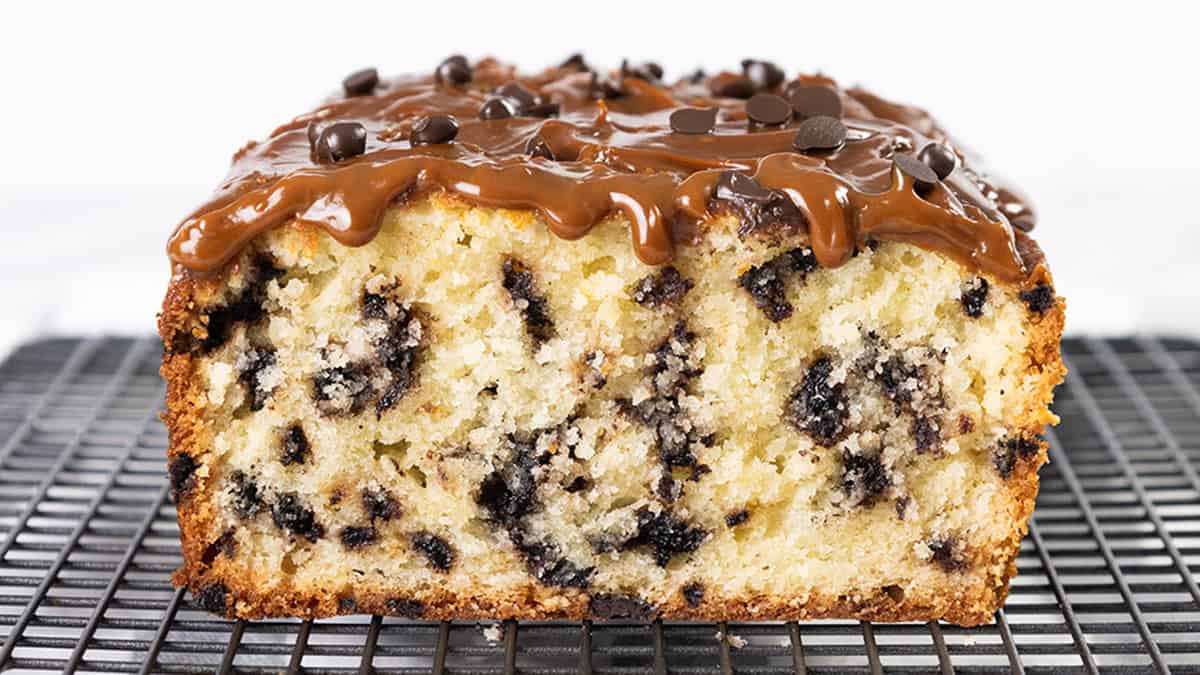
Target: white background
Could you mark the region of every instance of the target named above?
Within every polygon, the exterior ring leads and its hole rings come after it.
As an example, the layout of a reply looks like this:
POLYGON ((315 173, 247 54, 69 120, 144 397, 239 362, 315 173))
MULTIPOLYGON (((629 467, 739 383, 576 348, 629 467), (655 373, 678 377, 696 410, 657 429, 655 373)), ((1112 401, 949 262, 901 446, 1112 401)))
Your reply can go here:
POLYGON ((736 69, 741 57, 773 59, 790 71, 818 71, 930 109, 952 132, 1033 197, 1042 218, 1035 235, 1047 251, 1060 293, 1069 298, 1068 329, 1078 333, 1164 332, 1200 335, 1200 199, 1200 33, 1191 3, 1120 3, 1125 12, 1087 3, 771 2, 678 3, 626 2, 351 2, 227 3, 208 0, 196 3, 6 3, 0 12, 0 352, 25 335, 48 332, 149 332, 168 274, 163 245, 172 226, 219 182, 235 149, 310 107, 352 70, 374 64, 384 73, 427 70, 451 52, 498 56, 531 70, 583 50, 592 64, 617 65, 622 57, 659 60, 676 77, 695 67, 736 69))

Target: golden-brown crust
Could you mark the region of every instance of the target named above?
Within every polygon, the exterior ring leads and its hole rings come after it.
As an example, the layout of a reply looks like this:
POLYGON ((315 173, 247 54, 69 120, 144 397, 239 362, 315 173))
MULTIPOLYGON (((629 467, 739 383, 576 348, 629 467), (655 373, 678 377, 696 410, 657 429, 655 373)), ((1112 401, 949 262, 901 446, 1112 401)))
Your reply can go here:
MULTIPOLYGON (((592 595, 580 590, 551 588, 533 583, 503 592, 456 594, 443 589, 423 589, 415 594, 356 582, 353 593, 342 587, 293 587, 288 579, 256 580, 229 559, 205 563, 205 549, 219 536, 204 457, 213 437, 202 416, 203 393, 193 371, 197 363, 196 344, 207 336, 199 307, 218 294, 225 278, 238 272, 236 263, 221 276, 204 280, 180 273, 171 280, 159 320, 159 331, 166 347, 160 372, 167 382, 167 410, 162 417, 169 431, 170 462, 186 453, 199 467, 176 497, 184 562, 172 579, 201 597, 219 587, 220 605, 209 603, 208 610, 239 618, 293 617, 318 618, 350 613, 368 613, 434 620, 486 618, 541 619, 611 619, 595 609, 592 595)), ((884 589, 858 597, 812 593, 805 596, 718 596, 711 589, 695 607, 678 594, 650 609, 647 616, 623 617, 698 620, 795 620, 847 618, 875 621, 925 621, 939 619, 965 626, 985 624, 1003 604, 1016 569, 1016 559, 1038 492, 1038 468, 1047 461, 1047 445, 1041 440, 1036 455, 1017 458, 1007 482, 1011 510, 1002 521, 1012 523, 1007 535, 988 551, 972 551, 968 573, 947 572, 944 585, 899 591, 884 589)), ((1039 437, 1045 425, 1058 422, 1047 406, 1065 373, 1059 349, 1065 314, 1065 300, 1058 298, 1053 306, 1041 314, 1029 314, 1028 375, 1035 384, 1016 419, 1015 430, 1027 438, 1039 437)), ((1048 270, 1039 261, 1031 283, 1051 281, 1048 270)), ((1013 284, 1001 286, 1015 294, 1020 288, 1013 284)))

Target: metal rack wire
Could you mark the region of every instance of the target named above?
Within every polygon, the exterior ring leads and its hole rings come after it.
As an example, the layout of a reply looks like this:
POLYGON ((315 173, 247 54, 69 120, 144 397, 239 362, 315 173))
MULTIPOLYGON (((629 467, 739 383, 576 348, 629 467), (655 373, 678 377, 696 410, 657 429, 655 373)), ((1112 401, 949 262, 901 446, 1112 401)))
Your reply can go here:
POLYGON ((1056 398, 1062 424, 1049 435, 1052 462, 1042 470, 1042 488, 1008 604, 993 624, 972 630, 941 624, 872 624, 842 621, 744 624, 508 622, 495 627, 473 623, 427 623, 364 616, 322 621, 233 622, 213 618, 168 583, 171 570, 180 562, 175 519, 163 476, 165 433, 157 418, 164 390, 156 371, 160 345, 152 339, 49 339, 23 346, 0 365, 0 655, 0 667, 11 672, 567 673, 1092 672, 1200 672, 1200 375, 1200 342, 1142 337, 1117 340, 1070 340, 1063 345, 1072 373, 1056 398))

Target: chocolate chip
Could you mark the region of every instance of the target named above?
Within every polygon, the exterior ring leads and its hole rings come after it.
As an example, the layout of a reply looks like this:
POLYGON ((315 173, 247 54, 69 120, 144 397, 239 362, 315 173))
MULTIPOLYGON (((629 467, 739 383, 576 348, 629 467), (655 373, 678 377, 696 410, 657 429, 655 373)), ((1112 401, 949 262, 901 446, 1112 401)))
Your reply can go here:
POLYGON ((982 316, 989 291, 989 282, 984 277, 976 277, 965 285, 960 296, 960 301, 965 313, 970 317, 975 318, 982 316))
POLYGON ((387 521, 397 518, 401 515, 402 510, 399 504, 389 491, 382 488, 378 489, 364 488, 361 493, 361 498, 364 510, 371 519, 387 521))
POLYGON ((732 528, 744 523, 750 518, 750 512, 746 509, 742 509, 729 513, 725 516, 725 522, 727 527, 732 528))
POLYGON ((419 532, 411 535, 411 542, 414 548, 423 555, 434 568, 440 571, 448 571, 455 561, 456 556, 454 550, 444 539, 428 532, 419 532))
POLYGON ((310 150, 314 149, 318 140, 323 127, 318 120, 314 120, 310 121, 306 128, 306 134, 310 146, 310 150))
POLYGON ((310 453, 310 445, 302 427, 298 424, 294 424, 284 433, 282 442, 283 448, 280 457, 280 462, 285 466, 305 463, 310 453))
POLYGON ((228 528, 216 539, 209 543, 202 555, 202 561, 204 565, 211 566, 218 556, 223 555, 228 558, 232 558, 237 550, 236 530, 233 528, 228 528))
POLYGON ((808 433, 821 445, 829 447, 842 439, 846 432, 846 421, 849 414, 849 406, 842 383, 830 381, 833 375, 834 363, 827 357, 820 357, 809 367, 800 385, 793 390, 785 406, 784 419, 797 428, 808 433))
POLYGON ((351 365, 328 368, 314 375, 312 379, 312 397, 320 412, 327 415, 354 414, 361 412, 368 402, 376 393, 371 381, 370 369, 360 363, 351 365))
POLYGON ((553 151, 548 144, 541 137, 533 137, 527 142, 525 150, 530 157, 537 157, 551 160, 555 159, 553 151))
POLYGON ((461 55, 452 55, 439 64, 435 71, 435 78, 438 83, 453 85, 461 85, 471 81, 472 77, 472 69, 466 58, 461 55))
POLYGON ((282 494, 272 510, 273 521, 277 527, 315 542, 324 536, 325 531, 322 525, 316 522, 313 510, 303 503, 298 495, 294 492, 282 494))
POLYGON ((178 501, 181 496, 186 494, 194 484, 194 475, 198 465, 190 454, 180 452, 170 460, 168 469, 170 486, 174 498, 178 501))
POLYGON ((993 453, 993 463, 1002 478, 1009 479, 1019 461, 1031 459, 1037 455, 1041 448, 1041 438, 1009 437, 1002 440, 999 444, 997 451, 993 453))
POLYGON ((420 618, 425 612, 425 604, 419 600, 407 598, 391 598, 386 601, 387 614, 407 618, 420 618))
POLYGON ((489 120, 504 119, 516 116, 519 104, 515 100, 503 97, 494 97, 487 100, 481 107, 479 113, 480 120, 489 120))
POLYGON ((786 96, 796 116, 803 119, 814 117, 825 117, 840 118, 842 114, 842 106, 840 98, 837 92, 827 87, 794 83, 787 88, 786 96))
POLYGON ((790 120, 792 112, 790 104, 781 97, 771 94, 759 93, 749 99, 746 105, 747 116, 754 122, 766 126, 786 124, 790 120))
POLYGON ((554 337, 556 333, 554 323, 549 314, 549 304, 545 296, 537 288, 532 272, 521 262, 513 258, 506 258, 502 264, 503 286, 512 299, 514 305, 523 317, 526 328, 535 343, 540 344, 554 337))
POLYGON ((951 149, 941 143, 931 142, 920 151, 918 158, 934 172, 939 180, 943 180, 952 173, 957 164, 957 157, 951 149))
POLYGON ((349 550, 353 550, 360 549, 374 543, 377 539, 377 532, 373 526, 346 526, 340 532, 340 539, 343 547, 349 550))
POLYGON ((931 551, 931 559, 935 562, 946 572, 953 572, 960 571, 967 567, 966 552, 963 545, 956 536, 951 535, 935 537, 928 541, 927 544, 931 551))
POLYGON ((747 59, 741 62, 743 74, 753 82, 758 89, 762 90, 775 88, 784 81, 785 75, 783 71, 773 63, 766 61, 747 59))
POLYGON ((725 202, 740 213, 743 221, 738 233, 744 235, 768 227, 793 228, 805 223, 805 217, 785 191, 767 189, 751 177, 735 171, 729 170, 722 173, 714 189, 713 199, 725 202))
POLYGON ((708 533, 701 528, 692 526, 671 513, 663 512, 656 514, 644 507, 636 512, 638 527, 636 535, 625 544, 623 548, 646 546, 651 548, 656 562, 661 567, 666 567, 674 556, 695 551, 707 539, 708 533))
POLYGON ((685 78, 685 80, 693 84, 700 84, 705 80, 707 76, 705 72, 702 68, 698 68, 685 78))
POLYGON ((841 481, 843 490, 847 495, 858 500, 859 506, 870 507, 892 484, 891 476, 878 455, 866 454, 857 454, 844 450, 843 457, 841 481))
POLYGON ((913 156, 905 154, 895 154, 892 159, 895 167, 912 180, 914 190, 919 194, 928 193, 938 182, 938 177, 934 170, 913 156))
POLYGON ((246 389, 250 400, 249 409, 255 412, 261 410, 274 391, 274 387, 266 373, 276 365, 276 353, 275 348, 268 346, 251 346, 239 356, 236 362, 239 371, 238 380, 246 389))
POLYGON ((228 590, 226 586, 222 583, 216 583, 204 587, 194 596, 197 603, 202 609, 214 614, 224 614, 226 609, 228 590))
POLYGON ((757 89, 753 81, 747 77, 723 73, 712 78, 708 84, 712 95, 720 97, 747 99, 754 95, 757 89))
POLYGON ((369 68, 353 72, 343 80, 343 86, 346 96, 351 97, 369 95, 374 91, 379 82, 378 71, 374 68, 369 68))
POLYGON ((410 142, 413 146, 448 143, 454 139, 458 131, 458 124, 453 116, 436 114, 420 118, 413 126, 410 135, 410 142))
POLYGON ((684 134, 706 134, 714 130, 717 113, 716 108, 683 108, 672 112, 668 121, 673 132, 684 134))
POLYGON ((682 276, 674 266, 667 266, 657 273, 645 276, 634 284, 630 293, 631 298, 640 305, 650 307, 656 307, 675 303, 683 297, 694 285, 692 281, 682 276))
POLYGON ((590 575, 595 571, 593 567, 582 567, 563 557, 554 545, 540 541, 530 541, 523 525, 517 524, 509 529, 510 537, 524 559, 528 572, 544 585, 563 588, 587 588, 590 584, 590 575))
POLYGON ((845 142, 847 131, 845 127, 838 119, 828 116, 815 116, 804 120, 798 127, 798 132, 793 142, 793 147, 799 152, 815 152, 836 150, 845 142))
POLYGON ((703 585, 697 582, 693 582, 681 588, 681 592, 688 606, 694 608, 699 607, 704 598, 705 590, 703 585))
POLYGON ((911 433, 913 437, 916 451, 921 453, 936 449, 940 446, 941 438, 935 421, 925 417, 918 417, 914 419, 911 428, 911 433))
POLYGON ((1056 300, 1053 288, 1044 282, 1040 282, 1032 289, 1019 292, 1018 296, 1027 306, 1031 312, 1038 314, 1043 314, 1056 304, 1056 300))
POLYGON ((600 75, 599 73, 593 72, 589 84, 589 94, 591 98, 598 99, 611 99, 620 97, 623 93, 619 86, 612 81, 609 77, 600 75))
POLYGON ((638 64, 630 64, 627 60, 622 62, 621 71, 622 76, 627 77, 632 77, 650 82, 654 82, 661 79, 664 73, 663 69, 659 64, 649 61, 638 64))
POLYGON ((389 314, 389 308, 392 308, 393 303, 386 296, 378 294, 365 292, 360 302, 360 308, 361 314, 364 319, 387 319, 389 314))
POLYGON ((230 489, 233 499, 234 512, 241 518, 250 519, 257 515, 262 507, 262 497, 259 485, 242 471, 238 470, 231 475, 232 485, 230 489))
POLYGON ((591 597, 589 603, 589 612, 595 618, 605 620, 619 619, 641 621, 651 618, 654 614, 653 608, 647 603, 639 598, 631 596, 612 594, 596 594, 591 597))
POLYGON ((496 89, 493 93, 498 96, 510 99, 516 102, 517 106, 517 110, 516 114, 522 114, 538 102, 537 96, 528 89, 516 81, 512 81, 496 89))
POLYGON ((335 163, 361 155, 365 152, 367 133, 365 128, 362 124, 355 122, 337 122, 326 127, 321 131, 313 148, 313 152, 317 160, 322 163, 335 163))
POLYGON ((560 114, 561 106, 559 103, 549 102, 535 104, 529 107, 524 114, 529 117, 544 118, 556 117, 560 114))
POLYGON ((730 170, 721 173, 713 195, 718 199, 727 200, 738 200, 750 202, 757 204, 766 204, 774 195, 774 191, 764 187, 755 178, 739 172, 730 170))
POLYGON ((588 70, 588 66, 582 54, 577 52, 571 55, 559 65, 560 68, 571 69, 582 72, 588 70))

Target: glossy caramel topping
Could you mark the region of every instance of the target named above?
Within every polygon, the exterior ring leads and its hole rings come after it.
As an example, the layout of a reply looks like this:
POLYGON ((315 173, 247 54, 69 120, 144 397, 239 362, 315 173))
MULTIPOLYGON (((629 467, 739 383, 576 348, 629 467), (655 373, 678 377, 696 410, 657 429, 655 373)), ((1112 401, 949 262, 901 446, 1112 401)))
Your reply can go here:
POLYGON ((691 77, 670 86, 657 83, 662 71, 655 64, 625 65, 620 73, 599 76, 573 61, 528 78, 491 59, 473 65, 453 56, 429 76, 379 80, 368 70, 347 77, 342 95, 237 152, 231 172, 214 196, 179 225, 168 244, 171 260, 194 273, 215 273, 262 231, 292 221, 319 227, 345 245, 363 245, 376 236, 385 210, 416 190, 442 189, 481 206, 536 209, 553 232, 564 239, 579 239, 614 210, 628 217, 634 251, 646 264, 663 264, 704 229, 694 226, 728 207, 744 215, 743 235, 776 226, 806 229, 817 261, 828 267, 842 265, 867 238, 907 242, 948 255, 970 267, 1012 282, 1028 278, 1013 228, 1031 229, 1034 216, 1015 191, 987 182, 924 112, 888 102, 859 89, 842 90, 825 77, 802 77, 786 84, 761 62, 747 61, 746 72, 691 77), (785 100, 794 107, 790 117, 780 107, 785 100))

